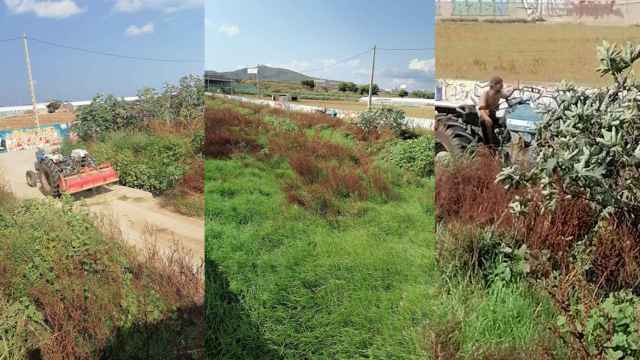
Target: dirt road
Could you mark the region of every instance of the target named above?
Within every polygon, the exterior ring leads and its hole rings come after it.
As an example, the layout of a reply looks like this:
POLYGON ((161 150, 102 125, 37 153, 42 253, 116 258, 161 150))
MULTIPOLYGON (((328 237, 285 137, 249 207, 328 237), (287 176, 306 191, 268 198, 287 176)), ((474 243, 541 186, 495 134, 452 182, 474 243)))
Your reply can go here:
MULTIPOLYGON (((195 265, 201 264, 204 257, 204 221, 183 216, 170 211, 160 206, 160 202, 147 192, 118 185, 108 188, 103 188, 97 191, 88 191, 76 196, 78 205, 85 206, 92 213, 112 218, 118 223, 126 240, 140 248, 144 248, 146 239, 150 231, 160 250, 164 252, 170 250, 175 240, 182 247, 193 253, 195 265)), ((37 188, 32 188, 27 185, 25 179, 25 173, 28 169, 32 169, 35 158, 35 150, 4 153, 0 154, 0 175, 8 184, 16 196, 23 199, 36 198, 45 198, 37 188)))

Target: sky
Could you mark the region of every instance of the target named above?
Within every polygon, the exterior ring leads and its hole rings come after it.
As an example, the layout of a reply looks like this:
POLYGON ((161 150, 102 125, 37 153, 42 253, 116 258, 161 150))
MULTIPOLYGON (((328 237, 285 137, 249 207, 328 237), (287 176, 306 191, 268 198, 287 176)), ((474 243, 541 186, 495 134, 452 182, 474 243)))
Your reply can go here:
POLYGON ((0 0, 0 106, 26 105, 31 103, 23 44, 21 39, 4 41, 27 33, 27 37, 66 46, 135 57, 188 61, 184 62, 164 62, 126 59, 86 53, 64 48, 53 47, 33 40, 28 40, 37 102, 45 102, 55 99, 70 101, 90 100, 98 93, 112 94, 118 96, 135 96, 137 91, 144 87, 161 88, 165 82, 176 83, 180 77, 189 74, 202 75, 204 68, 204 0, 0 0))
POLYGON ((262 64, 295 70, 311 76, 333 80, 352 81, 361 84, 369 82, 371 62, 371 51, 346 61, 341 61, 375 46, 379 48, 430 48, 424 51, 377 51, 375 67, 375 82, 385 89, 398 88, 434 90, 434 0, 403 0, 399 1, 379 0, 270 0, 205 0, 205 70, 224 71, 236 70, 249 65, 262 64))

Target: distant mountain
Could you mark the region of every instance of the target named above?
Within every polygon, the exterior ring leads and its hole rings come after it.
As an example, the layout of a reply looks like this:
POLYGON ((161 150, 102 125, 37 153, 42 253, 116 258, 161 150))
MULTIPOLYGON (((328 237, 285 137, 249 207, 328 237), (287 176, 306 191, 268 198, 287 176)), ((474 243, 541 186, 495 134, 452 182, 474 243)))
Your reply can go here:
MULTIPOLYGON (((272 81, 299 82, 305 80, 311 80, 316 79, 298 72, 286 69, 266 66, 259 66, 259 74, 260 80, 272 81)), ((243 68, 238 70, 227 72, 206 71, 206 77, 216 76, 228 79, 241 81, 244 80, 255 79, 255 74, 247 74, 247 68, 243 68)))

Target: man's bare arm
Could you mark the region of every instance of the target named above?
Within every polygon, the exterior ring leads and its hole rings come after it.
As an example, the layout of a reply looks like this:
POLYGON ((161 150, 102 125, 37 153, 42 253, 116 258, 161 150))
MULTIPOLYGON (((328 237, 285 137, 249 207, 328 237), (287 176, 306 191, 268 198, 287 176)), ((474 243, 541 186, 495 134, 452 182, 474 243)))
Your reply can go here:
POLYGON ((514 87, 510 87, 501 92, 501 97, 506 99, 507 98, 511 96, 515 90, 515 88, 514 87))

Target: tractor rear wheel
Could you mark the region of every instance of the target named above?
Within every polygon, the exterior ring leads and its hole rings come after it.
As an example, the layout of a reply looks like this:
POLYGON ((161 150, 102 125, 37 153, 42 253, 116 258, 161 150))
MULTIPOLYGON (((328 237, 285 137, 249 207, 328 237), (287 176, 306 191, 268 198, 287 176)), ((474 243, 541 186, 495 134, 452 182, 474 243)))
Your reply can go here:
POLYGON ((38 183, 38 177, 35 171, 31 170, 28 170, 26 173, 26 181, 29 187, 36 187, 38 183))
POLYGON ((474 144, 475 142, 472 135, 468 134, 463 125, 458 124, 456 116, 448 115, 437 118, 437 122, 435 131, 436 141, 436 155, 440 152, 447 152, 454 156, 457 156, 466 151, 468 147, 474 144))

